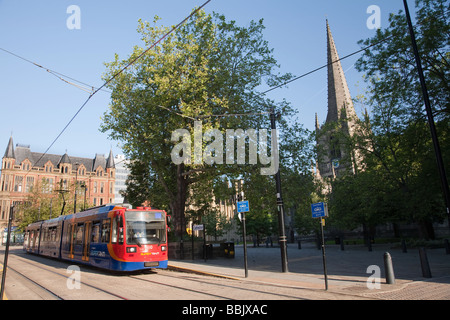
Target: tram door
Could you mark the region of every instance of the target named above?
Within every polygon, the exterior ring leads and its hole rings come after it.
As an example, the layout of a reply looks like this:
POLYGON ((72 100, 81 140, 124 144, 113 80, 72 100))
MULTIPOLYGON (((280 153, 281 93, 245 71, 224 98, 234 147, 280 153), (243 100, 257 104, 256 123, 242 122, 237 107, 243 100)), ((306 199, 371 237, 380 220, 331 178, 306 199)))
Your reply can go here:
POLYGON ((74 250, 75 232, 75 224, 73 224, 69 225, 70 248, 69 251, 69 258, 73 259, 74 257, 74 250))
POLYGON ((83 247, 82 260, 85 261, 89 261, 90 248, 90 244, 91 234, 90 236, 91 230, 91 226, 92 222, 91 221, 84 223, 83 247))

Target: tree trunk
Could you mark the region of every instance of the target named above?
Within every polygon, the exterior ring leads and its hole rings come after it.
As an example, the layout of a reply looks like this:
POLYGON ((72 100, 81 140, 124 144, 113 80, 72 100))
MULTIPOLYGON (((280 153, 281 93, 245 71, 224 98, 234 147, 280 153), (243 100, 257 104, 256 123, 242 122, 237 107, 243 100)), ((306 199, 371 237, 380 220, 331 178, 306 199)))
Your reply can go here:
MULTIPOLYGON (((172 204, 172 208, 174 216, 174 225, 175 233, 181 244, 185 233, 186 232, 185 217, 186 192, 188 183, 186 177, 182 175, 184 167, 184 163, 177 166, 177 192, 175 200, 172 204)), ((181 257, 183 257, 183 245, 180 246, 181 253, 181 257)))

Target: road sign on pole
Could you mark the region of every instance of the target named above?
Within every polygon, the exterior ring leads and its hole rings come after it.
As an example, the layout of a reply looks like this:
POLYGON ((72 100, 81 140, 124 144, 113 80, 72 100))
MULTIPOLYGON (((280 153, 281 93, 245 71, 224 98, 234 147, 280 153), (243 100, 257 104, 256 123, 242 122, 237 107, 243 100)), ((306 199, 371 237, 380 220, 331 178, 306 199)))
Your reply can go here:
POLYGON ((194 224, 193 227, 193 231, 202 231, 204 229, 204 225, 203 224, 197 225, 194 224))
POLYGON ((245 212, 249 212, 249 201, 247 200, 245 201, 241 201, 237 202, 237 212, 240 213, 245 212))
POLYGON ((246 231, 245 213, 250 211, 249 210, 249 202, 250 201, 247 200, 243 201, 238 201, 236 206, 237 210, 237 212, 240 216, 239 217, 243 225, 243 239, 244 259, 244 264, 245 276, 247 279, 248 275, 247 252, 246 231))
POLYGON ((328 282, 327 273, 326 260, 325 249, 324 232, 323 228, 325 223, 325 217, 328 217, 328 210, 327 203, 323 202, 322 202, 311 204, 312 219, 313 218, 320 218, 321 240, 321 245, 323 261, 324 276, 325 282, 325 290, 328 290, 328 282))
POLYGON ((328 210, 327 203, 324 202, 321 202, 317 203, 311 204, 312 218, 317 218, 328 217, 328 210))

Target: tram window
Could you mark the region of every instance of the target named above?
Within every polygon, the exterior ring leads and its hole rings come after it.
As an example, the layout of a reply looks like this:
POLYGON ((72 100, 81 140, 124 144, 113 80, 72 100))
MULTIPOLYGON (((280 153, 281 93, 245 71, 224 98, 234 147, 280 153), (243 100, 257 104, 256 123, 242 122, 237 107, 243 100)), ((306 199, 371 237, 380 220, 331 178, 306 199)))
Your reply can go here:
POLYGON ((106 219, 102 221, 102 229, 101 242, 105 243, 109 243, 110 241, 110 229, 111 223, 110 219, 106 219))
POLYGON ((57 228, 56 226, 52 228, 51 229, 51 241, 56 241, 57 228))
POLYGON ((113 218, 112 233, 112 243, 116 243, 123 244, 124 237, 123 224, 123 220, 121 216, 117 216, 113 218))
POLYGON ((112 235, 111 242, 113 243, 117 243, 117 218, 116 216, 113 220, 112 227, 112 235))
POLYGON ((91 238, 91 242, 98 243, 96 242, 100 242, 100 221, 94 221, 92 227, 91 238))
POLYGON ((79 224, 78 224, 76 229, 75 244, 80 245, 83 243, 83 239, 84 225, 85 224, 81 223, 79 224))
POLYGON ((68 230, 66 234, 66 241, 67 243, 71 243, 72 237, 73 237, 73 233, 72 228, 73 224, 68 224, 67 230, 68 230))
POLYGON ((46 239, 47 229, 43 229, 42 232, 42 239, 41 237, 43 243, 44 241, 45 243, 46 239))

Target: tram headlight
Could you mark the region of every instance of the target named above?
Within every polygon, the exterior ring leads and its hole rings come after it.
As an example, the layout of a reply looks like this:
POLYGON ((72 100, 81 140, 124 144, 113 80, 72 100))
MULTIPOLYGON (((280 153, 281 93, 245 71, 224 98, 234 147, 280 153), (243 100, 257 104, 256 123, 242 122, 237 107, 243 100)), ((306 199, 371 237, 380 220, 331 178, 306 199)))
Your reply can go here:
POLYGON ((136 251, 136 247, 127 247, 126 250, 127 253, 135 253, 136 251))
POLYGON ((161 246, 161 251, 166 251, 167 249, 167 247, 165 246, 161 246))

